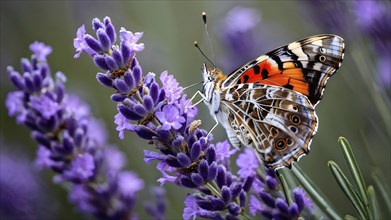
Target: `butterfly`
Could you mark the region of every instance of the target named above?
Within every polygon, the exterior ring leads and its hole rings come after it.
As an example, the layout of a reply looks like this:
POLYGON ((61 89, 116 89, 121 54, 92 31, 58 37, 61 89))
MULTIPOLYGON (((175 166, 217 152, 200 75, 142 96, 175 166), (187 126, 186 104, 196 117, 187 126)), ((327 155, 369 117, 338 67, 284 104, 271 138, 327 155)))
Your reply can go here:
POLYGON ((204 62, 202 69, 203 81, 203 87, 200 92, 204 102, 217 123, 213 128, 220 124, 224 127, 231 143, 234 147, 247 146, 255 148, 260 155, 266 167, 276 170, 285 167, 290 168, 293 162, 297 161, 303 156, 309 153, 311 142, 317 131, 318 123, 318 118, 314 109, 321 99, 328 79, 334 74, 341 65, 344 55, 344 40, 337 35, 323 34, 309 37, 276 49, 249 62, 237 69, 227 76, 218 68, 208 68, 204 62))

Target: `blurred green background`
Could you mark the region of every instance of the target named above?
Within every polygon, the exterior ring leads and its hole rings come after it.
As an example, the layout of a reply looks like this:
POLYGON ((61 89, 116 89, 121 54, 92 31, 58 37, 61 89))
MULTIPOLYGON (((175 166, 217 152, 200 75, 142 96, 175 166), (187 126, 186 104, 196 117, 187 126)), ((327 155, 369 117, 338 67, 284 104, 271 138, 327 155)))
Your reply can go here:
MULTIPOLYGON (((83 54, 80 59, 74 59, 73 39, 79 26, 85 24, 88 33, 92 33, 91 20, 96 17, 110 16, 117 30, 122 27, 134 32, 140 31, 145 32, 141 42, 145 43, 145 50, 137 55, 144 72, 153 72, 159 74, 165 70, 174 75, 181 85, 185 86, 201 81, 200 67, 205 60, 194 48, 193 41, 197 40, 209 55, 208 46, 201 17, 202 10, 208 13, 209 30, 218 65, 228 59, 229 48, 221 38, 221 28, 225 28, 223 22, 229 11, 237 6, 252 8, 258 12, 261 20, 254 29, 258 34, 259 55, 280 46, 311 35, 331 32, 317 23, 317 19, 330 19, 326 17, 319 18, 307 1, 247 1, 243 2, 201 1, 188 2, 182 1, 79 1, 1 1, 1 36, 0 40, 1 56, 1 120, 1 153, 26 157, 32 164, 35 157, 36 143, 30 138, 29 129, 15 124, 15 119, 8 116, 4 103, 7 93, 13 89, 7 77, 6 66, 11 65, 20 70, 20 57, 30 57, 29 44, 37 40, 52 46, 53 52, 48 59, 53 73, 57 71, 63 71, 68 78, 67 91, 79 95, 90 104, 94 115, 105 122, 109 134, 109 142, 115 144, 127 154, 128 168, 135 171, 145 182, 147 186, 157 185, 156 181, 160 176, 153 165, 146 165, 143 160, 143 148, 152 148, 133 134, 127 133, 124 140, 120 141, 113 122, 116 111, 115 104, 110 101, 111 91, 99 85, 95 79, 98 69, 87 55, 83 54)), ((344 162, 337 142, 338 136, 345 136, 351 143, 367 184, 373 184, 371 172, 377 168, 384 177, 386 183, 390 183, 390 114, 389 85, 381 85, 377 79, 376 50, 364 34, 351 27, 355 25, 353 10, 348 10, 351 14, 346 15, 350 20, 340 22, 350 24, 342 31, 335 30, 332 34, 339 34, 346 39, 345 59, 341 68, 328 84, 325 97, 317 107, 317 113, 320 121, 319 130, 312 143, 311 153, 299 162, 300 166, 329 197, 342 213, 356 215, 354 209, 339 188, 327 166, 327 160, 333 160, 345 168, 344 162)), ((91 218, 82 214, 68 202, 66 190, 52 183, 52 173, 48 171, 37 173, 46 198, 46 203, 41 206, 43 210, 47 210, 46 217, 60 219, 86 219, 91 218)), ((184 198, 189 191, 170 184, 163 186, 167 189, 168 219, 179 219, 182 215, 184 198)), ((206 107, 199 105, 199 116, 206 130, 212 126, 211 118, 206 107)), ((149 191, 145 189, 139 196, 137 212, 143 219, 147 218, 143 210, 143 202, 150 199, 149 191)), ((214 132, 216 141, 223 140, 227 137, 220 125, 214 132)), ((190 97, 196 90, 190 89, 185 91, 190 97)), ((227 74, 233 70, 223 67, 223 71, 227 74)))

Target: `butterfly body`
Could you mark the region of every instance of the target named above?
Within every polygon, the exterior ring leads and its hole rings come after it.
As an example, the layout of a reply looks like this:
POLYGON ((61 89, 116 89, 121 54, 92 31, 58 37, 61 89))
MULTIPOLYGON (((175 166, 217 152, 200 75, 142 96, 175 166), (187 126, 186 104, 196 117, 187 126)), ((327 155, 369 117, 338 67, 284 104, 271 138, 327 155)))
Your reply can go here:
POLYGON ((344 44, 342 38, 335 35, 316 35, 277 49, 259 57, 239 68, 227 76, 222 73, 220 69, 210 69, 204 64, 202 71, 204 80, 202 92, 204 98, 204 102, 210 110, 210 114, 226 129, 229 140, 236 148, 243 145, 255 148, 261 156, 266 166, 275 170, 284 167, 289 167, 302 156, 308 154, 313 136, 317 133, 318 120, 314 108, 322 97, 326 82, 340 66, 344 55, 344 44))

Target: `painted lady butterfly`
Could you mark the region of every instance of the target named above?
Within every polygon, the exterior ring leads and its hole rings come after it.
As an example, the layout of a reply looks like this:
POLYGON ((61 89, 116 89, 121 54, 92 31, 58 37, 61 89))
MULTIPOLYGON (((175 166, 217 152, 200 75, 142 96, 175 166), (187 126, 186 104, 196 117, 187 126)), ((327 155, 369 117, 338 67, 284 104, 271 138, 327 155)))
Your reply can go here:
POLYGON ((237 147, 242 145, 253 147, 259 152, 266 166, 275 170, 285 167, 290 167, 293 162, 298 160, 309 152, 311 141, 317 131, 318 121, 314 108, 322 97, 327 80, 332 76, 341 65, 344 54, 344 42, 340 36, 323 34, 309 37, 274 50, 253 60, 226 76, 217 68, 212 69, 203 64, 202 72, 203 76, 203 88, 201 92, 204 103, 208 106, 210 113, 216 121, 216 125, 212 129, 220 122, 226 130, 231 144, 237 147))

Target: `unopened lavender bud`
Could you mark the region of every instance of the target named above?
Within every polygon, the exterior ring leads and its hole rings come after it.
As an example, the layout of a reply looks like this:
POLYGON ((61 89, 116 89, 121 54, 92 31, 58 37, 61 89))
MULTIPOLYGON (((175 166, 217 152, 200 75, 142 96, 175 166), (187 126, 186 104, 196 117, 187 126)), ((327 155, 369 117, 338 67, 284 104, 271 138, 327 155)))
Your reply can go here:
POLYGON ((201 153, 201 146, 199 142, 195 142, 192 146, 190 151, 190 155, 191 161, 193 161, 197 160, 201 153))
POLYGON ((126 84, 127 84, 129 88, 135 88, 137 84, 136 83, 132 73, 130 71, 126 71, 124 75, 124 80, 126 84))
POLYGON ((127 44, 123 42, 121 42, 120 47, 121 53, 123 58, 122 59, 124 62, 125 63, 127 64, 130 60, 133 55, 132 51, 131 50, 127 44))
POLYGON ((102 47, 99 41, 98 41, 90 35, 86 34, 84 37, 84 39, 88 46, 97 53, 101 53, 105 51, 102 50, 102 47))
POLYGON ((152 110, 154 106, 153 106, 154 104, 152 98, 149 96, 147 95, 143 97, 144 107, 145 107, 147 111, 151 111, 152 110))
POLYGON ((180 163, 178 161, 176 157, 172 155, 167 155, 166 159, 166 163, 169 165, 173 167, 178 167, 176 168, 182 167, 180 163))
POLYGON ((223 186, 221 189, 221 193, 223 201, 228 204, 231 200, 231 193, 228 187, 227 186, 223 186))
POLYGON ((228 204, 227 208, 228 208, 229 213, 235 216, 239 215, 241 210, 241 209, 236 203, 232 202, 233 203, 228 204))
POLYGON ((100 84, 109 88, 112 88, 113 86, 113 80, 106 75, 107 74, 101 73, 97 73, 96 78, 100 84))
POLYGON ((214 148, 213 147, 209 147, 206 152, 206 156, 208 163, 209 164, 210 164, 214 161, 216 160, 216 152, 214 148))
POLYGON ((118 94, 119 93, 115 94, 112 94, 111 96, 111 100, 115 102, 123 102, 127 97, 127 96, 123 94, 118 94))
POLYGON ((103 50, 106 52, 108 52, 110 50, 111 46, 111 41, 109 37, 103 28, 99 28, 96 33, 99 41, 101 45, 103 50))
POLYGON ((144 106, 140 104, 137 104, 133 106, 133 111, 137 114, 143 117, 146 115, 147 111, 144 106))
POLYGON ((105 57, 105 61, 106 65, 109 67, 109 70, 115 70, 119 69, 119 65, 118 67, 116 60, 113 60, 115 59, 111 56, 105 56, 104 59, 105 57))
POLYGON ((103 70, 107 71, 110 70, 111 70, 109 66, 106 63, 104 56, 100 55, 95 55, 93 58, 95 65, 96 65, 103 70))
POLYGON ((220 189, 223 185, 226 185, 226 170, 224 166, 218 166, 217 171, 216 182, 220 189))
POLYGON ((216 162, 214 161, 215 162, 211 162, 213 163, 209 165, 208 174, 208 180, 210 181, 215 179, 217 175, 217 168, 218 166, 216 162))
POLYGON ((182 167, 188 167, 191 163, 191 161, 189 157, 185 154, 180 152, 180 153, 177 154, 177 159, 179 163, 182 167))
POLYGON ((186 187, 191 188, 195 188, 197 187, 189 177, 182 175, 179 180, 180 184, 186 187))
POLYGON ((118 107, 117 107, 120 113, 126 118, 130 120, 139 120, 143 118, 141 116, 134 113, 129 107, 122 105, 118 105, 118 107))
POLYGON ((238 196, 242 189, 242 185, 243 184, 236 182, 230 185, 230 189, 232 197, 232 198, 236 198, 238 196))
POLYGON ((283 199, 279 198, 277 198, 275 205, 279 211, 287 215, 289 214, 289 209, 288 205, 283 199))
POLYGON ((191 175, 191 179, 196 186, 200 186, 204 184, 204 179, 200 174, 196 173, 192 173, 191 175))
POLYGON ((136 126, 135 129, 135 133, 140 137, 147 140, 152 140, 154 136, 158 135, 157 134, 151 130, 144 126, 140 125, 141 126, 136 126))
POLYGON ((104 28, 104 26, 100 20, 101 19, 95 18, 92 20, 92 26, 95 31, 97 31, 99 29, 104 28))
POLYGON ((109 17, 105 17, 104 20, 105 27, 106 33, 109 36, 111 44, 114 44, 116 39, 116 34, 115 29, 109 17))
POLYGON ((245 207, 246 203, 246 194, 244 190, 242 190, 239 195, 239 203, 240 207, 245 207))
POLYGON ((116 63, 119 68, 122 69, 124 68, 126 64, 124 64, 124 62, 121 52, 116 49, 114 49, 112 53, 112 56, 116 63))
POLYGON ((263 202, 270 207, 273 208, 275 207, 275 200, 269 193, 265 192, 261 191, 263 192, 259 192, 259 195, 263 202))

